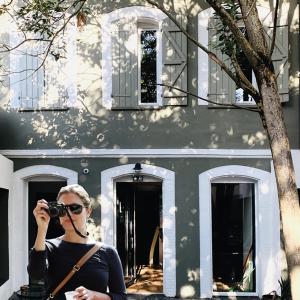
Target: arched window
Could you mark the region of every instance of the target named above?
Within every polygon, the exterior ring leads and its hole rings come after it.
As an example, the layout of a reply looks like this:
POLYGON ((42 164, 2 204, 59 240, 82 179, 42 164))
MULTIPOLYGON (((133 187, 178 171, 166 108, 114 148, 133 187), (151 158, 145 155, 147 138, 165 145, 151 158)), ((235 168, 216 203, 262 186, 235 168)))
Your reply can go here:
POLYGON ((214 295, 227 296, 231 293, 237 296, 261 296, 279 288, 280 270, 278 256, 280 245, 280 230, 279 210, 276 193, 275 180, 270 173, 254 168, 236 165, 229 165, 211 169, 199 175, 199 199, 200 249, 200 280, 201 298, 210 298, 214 295))
MULTIPOLYGON (((165 84, 186 90, 186 61, 186 38, 176 25, 159 10, 153 8, 138 6, 134 6, 116 10, 104 16, 102 22, 102 30, 101 34, 102 40, 102 105, 107 108, 118 109, 135 109, 149 107, 156 107, 166 105, 186 105, 186 95, 176 90, 169 89, 161 86, 161 84, 165 84)), ((185 27, 186 21, 181 16, 177 16, 178 21, 185 27)))
MULTIPOLYGON (((199 48, 198 53, 198 94, 199 96, 221 104, 229 104, 233 103, 244 104, 254 104, 250 97, 243 92, 240 88, 237 88, 234 82, 216 63, 209 59, 206 53, 199 48)), ((277 25, 275 46, 272 58, 276 74, 278 73, 277 82, 282 103, 288 101, 288 85, 289 75, 288 52, 288 27, 285 20, 280 20, 277 25)), ((216 33, 216 21, 213 15, 213 9, 209 8, 202 11, 198 14, 198 38, 199 42, 208 48, 213 52, 230 68, 230 61, 228 57, 218 49, 216 49, 212 46, 217 38, 216 33)), ((273 24, 272 9, 261 6, 257 6, 258 12, 263 25, 267 43, 271 45, 273 29, 273 24)), ((255 76, 245 61, 245 57, 241 55, 238 59, 243 70, 247 78, 256 86, 255 76)), ((198 100, 198 105, 207 105, 208 103, 203 100, 198 100)))

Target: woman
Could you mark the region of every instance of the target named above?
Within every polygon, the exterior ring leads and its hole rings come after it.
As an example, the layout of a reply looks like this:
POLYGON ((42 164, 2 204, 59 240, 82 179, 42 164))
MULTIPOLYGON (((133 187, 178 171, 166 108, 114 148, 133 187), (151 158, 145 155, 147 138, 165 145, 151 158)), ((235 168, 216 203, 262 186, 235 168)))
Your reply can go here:
MULTIPOLYGON (((87 220, 91 213, 91 205, 89 196, 82 186, 75 184, 62 187, 57 196, 57 202, 64 205, 67 210, 76 228, 82 235, 77 234, 67 213, 59 217, 60 223, 65 231, 64 235, 54 239, 46 240, 46 235, 50 219, 47 201, 43 199, 38 201, 33 213, 37 223, 38 229, 35 243, 30 255, 28 268, 29 276, 33 279, 39 280, 44 279, 46 280, 49 293, 53 291, 57 286, 71 270, 72 268, 85 253, 94 246, 95 242, 91 238, 85 237, 87 220)), ((68 291, 75 291, 74 299, 101 300, 122 300, 126 299, 126 291, 123 276, 122 268, 118 254, 114 248, 101 243, 101 247, 82 267, 66 284, 53 299, 58 300, 66 299, 64 293, 68 291)))

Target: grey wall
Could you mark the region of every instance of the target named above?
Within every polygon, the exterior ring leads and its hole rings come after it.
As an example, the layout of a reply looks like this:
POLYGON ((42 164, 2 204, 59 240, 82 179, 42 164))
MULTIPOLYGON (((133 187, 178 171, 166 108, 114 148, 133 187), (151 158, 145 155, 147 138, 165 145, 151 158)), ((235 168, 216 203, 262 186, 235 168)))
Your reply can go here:
POLYGON ((176 184, 175 191, 175 201, 177 209, 176 214, 176 233, 177 283, 177 294, 179 295, 181 288, 186 285, 191 285, 195 291, 195 295, 199 295, 199 200, 198 179, 199 174, 209 169, 220 166, 232 164, 238 164, 246 166, 255 167, 266 171, 270 171, 270 161, 261 159, 226 159, 204 158, 184 159, 180 158, 172 159, 164 159, 160 158, 154 159, 149 158, 139 159, 129 159, 125 162, 118 159, 103 159, 99 158, 87 159, 14 159, 14 169, 18 170, 25 167, 40 164, 47 164, 64 167, 78 172, 79 176, 79 183, 85 187, 94 201, 94 206, 93 217, 96 224, 100 224, 100 205, 97 201, 101 190, 101 171, 113 167, 118 166, 124 163, 132 164, 138 162, 150 164, 168 169, 175 172, 175 180, 176 184), (192 281, 188 275, 189 270, 194 271, 198 274, 192 281), (87 165, 91 172, 87 175, 82 175, 82 169, 87 165))
MULTIPOLYGON (((192 97, 188 97, 188 105, 184 107, 170 107, 152 110, 128 111, 112 111, 104 109, 101 105, 101 45, 99 37, 94 42, 88 41, 85 35, 89 35, 92 29, 96 37, 99 32, 98 19, 91 19, 78 43, 78 52, 84 64, 90 68, 90 72, 79 70, 79 83, 86 81, 84 88, 78 90, 78 97, 84 101, 85 107, 57 112, 46 111, 40 112, 20 112, 8 108, 8 90, 2 89, 0 100, 0 149, 38 149, 83 147, 94 148, 239 148, 268 148, 268 143, 266 135, 263 131, 259 117, 256 113, 233 109, 214 109, 197 105, 197 100, 192 97)), ((295 85, 291 85, 290 96, 290 102, 283 104, 285 117, 292 148, 299 148, 299 88, 295 79, 295 85)), ((163 1, 179 13, 184 13, 188 15, 188 29, 192 36, 197 37, 197 14, 201 9, 196 1, 175 1, 175 7, 169 2, 163 1)), ((197 47, 189 41, 188 48, 188 87, 191 92, 197 93, 197 47)), ((108 12, 116 8, 124 7, 130 5, 141 5, 146 2, 132 0, 119 3, 110 1, 95 2, 94 14, 108 12)), ((291 64, 290 73, 294 75, 299 71, 298 34, 291 32, 290 37, 291 44, 290 51, 291 64)), ((296 4, 291 1, 291 6, 296 4)))

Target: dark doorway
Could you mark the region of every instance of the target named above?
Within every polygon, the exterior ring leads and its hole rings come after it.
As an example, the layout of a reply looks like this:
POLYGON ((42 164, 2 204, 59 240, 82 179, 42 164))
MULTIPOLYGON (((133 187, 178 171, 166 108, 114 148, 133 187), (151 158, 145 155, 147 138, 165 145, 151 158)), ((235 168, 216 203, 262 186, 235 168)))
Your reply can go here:
POLYGON ((213 291, 230 291, 251 292, 255 292, 255 196, 255 190, 254 183, 212 183, 212 233, 213 269, 213 291))
MULTIPOLYGON (((51 201, 55 201, 60 188, 67 185, 67 181, 33 181, 28 183, 28 197, 29 201, 28 206, 28 237, 29 245, 28 243, 29 250, 34 244, 37 231, 37 227, 35 219, 33 215, 33 210, 36 205, 37 200, 41 199, 45 199, 49 202, 51 201)), ((50 222, 47 234, 47 239, 54 238, 63 234, 63 230, 59 223, 59 221, 57 218, 53 218, 50 222)))
POLYGON ((0 248, 0 286, 4 283, 9 279, 9 242, 8 221, 8 199, 9 191, 6 189, 0 188, 0 235, 1 239, 0 248))
POLYGON ((138 183, 126 182, 116 182, 117 208, 117 247, 122 263, 125 276, 128 283, 127 286, 135 283, 140 278, 142 274, 146 274, 145 270, 152 272, 152 269, 159 269, 162 271, 162 245, 161 223, 162 203, 162 182, 142 182, 138 183), (149 271, 149 266, 151 266, 151 271, 149 271))

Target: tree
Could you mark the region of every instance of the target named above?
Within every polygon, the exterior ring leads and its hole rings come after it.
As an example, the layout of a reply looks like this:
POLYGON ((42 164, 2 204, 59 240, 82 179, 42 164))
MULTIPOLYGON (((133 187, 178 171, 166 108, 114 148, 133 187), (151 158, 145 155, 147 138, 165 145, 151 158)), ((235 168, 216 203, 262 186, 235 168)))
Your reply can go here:
POLYGON ((230 57, 231 63, 234 67, 234 71, 228 68, 225 63, 205 47, 197 42, 176 20, 163 6, 152 0, 147 0, 148 3, 155 6, 160 9, 171 18, 174 23, 182 30, 190 40, 207 53, 209 57, 213 60, 233 79, 235 83, 252 97, 256 104, 256 110, 259 114, 264 128, 268 136, 275 171, 279 200, 284 243, 291 286, 292 298, 296 300, 300 298, 300 210, 290 146, 283 115, 274 67, 271 58, 275 43, 276 33, 276 28, 279 4, 278 0, 276 2, 274 14, 274 28, 271 46, 269 47, 264 33, 263 26, 259 17, 255 0, 232 2, 229 0, 223 2, 212 0, 207 0, 207 2, 213 9, 216 15, 222 23, 222 27, 219 31, 227 33, 227 43, 220 41, 219 47, 230 57), (240 51, 243 53, 252 69, 255 75, 258 87, 258 90, 249 82, 238 62, 237 55, 240 51), (237 24, 237 21, 242 21, 245 29, 246 35, 242 32, 237 24), (238 20, 237 10, 241 15, 240 20, 238 20))
MULTIPOLYGON (((212 7, 221 22, 222 26, 218 29, 221 35, 226 32, 226 43, 219 39, 219 47, 229 56, 234 69, 230 69, 219 57, 202 45, 185 30, 168 11, 163 5, 151 0, 147 0, 148 3, 162 10, 182 31, 190 40, 207 53, 210 58, 221 67, 236 84, 254 99, 256 107, 250 110, 259 113, 263 127, 267 133, 273 160, 277 185, 283 232, 283 237, 291 285, 292 298, 296 300, 300 299, 300 210, 290 146, 279 96, 274 67, 271 58, 275 43, 277 18, 279 5, 277 0, 274 10, 274 27, 271 45, 269 47, 264 33, 263 26, 259 17, 255 0, 239 0, 239 2, 207 0, 208 5, 212 7), (245 75, 238 61, 238 56, 242 53, 255 74, 258 89, 255 88, 245 75), (242 22, 246 32, 240 30, 237 21, 242 22)), ((22 3, 21 9, 16 12, 17 16, 16 23, 24 35, 24 40, 16 47, 33 39, 27 38, 27 33, 39 33, 42 37, 34 39, 48 44, 43 53, 44 57, 42 64, 49 53, 59 56, 53 47, 54 41, 73 17, 77 17, 77 25, 83 25, 86 13, 91 13, 88 9, 87 0, 75 0, 68 2, 61 0, 27 0, 22 3)), ((14 15, 9 12, 12 1, 0 6, 0 13, 9 13, 14 20, 14 15)), ((0 45, 3 53, 12 50, 7 44, 0 45)), ((229 105, 237 107, 239 105, 229 105)))

